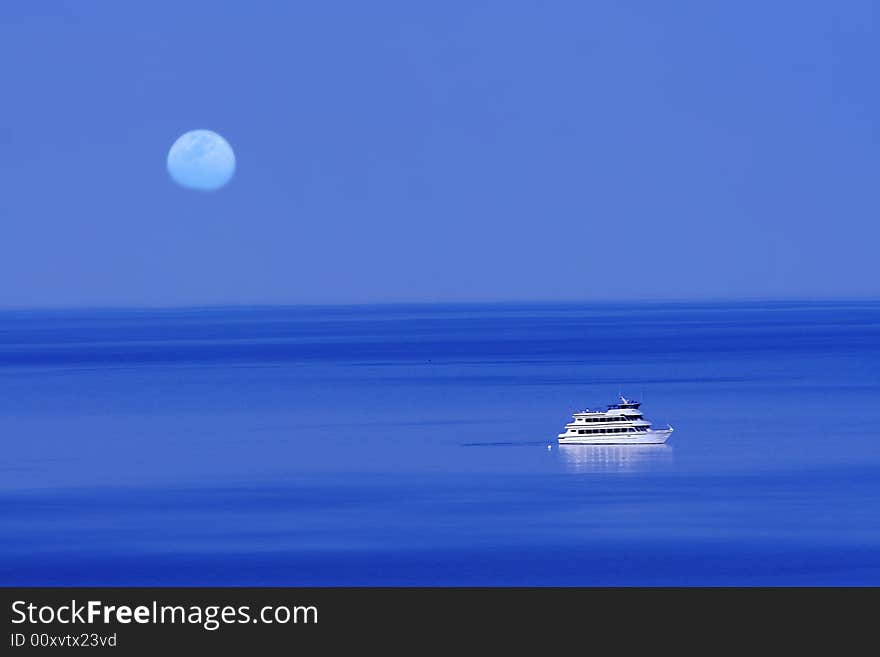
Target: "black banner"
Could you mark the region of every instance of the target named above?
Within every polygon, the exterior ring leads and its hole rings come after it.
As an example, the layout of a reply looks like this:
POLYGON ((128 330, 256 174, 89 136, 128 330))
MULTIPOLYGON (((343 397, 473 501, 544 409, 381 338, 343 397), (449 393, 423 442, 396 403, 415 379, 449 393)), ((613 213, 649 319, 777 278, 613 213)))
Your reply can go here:
POLYGON ((5 633, 3 653, 12 655, 35 650, 90 649, 124 655, 197 650, 271 650, 308 648, 325 651, 363 641, 364 646, 408 645, 420 651, 418 642, 454 644, 478 638, 500 645, 530 640, 549 644, 612 639, 620 646, 643 642, 680 643, 714 628, 718 636, 739 637, 756 633, 786 634, 787 628, 806 628, 812 618, 827 627, 837 618, 846 618, 855 630, 860 616, 851 589, 609 589, 351 588, 7 588, 2 590, 5 633))

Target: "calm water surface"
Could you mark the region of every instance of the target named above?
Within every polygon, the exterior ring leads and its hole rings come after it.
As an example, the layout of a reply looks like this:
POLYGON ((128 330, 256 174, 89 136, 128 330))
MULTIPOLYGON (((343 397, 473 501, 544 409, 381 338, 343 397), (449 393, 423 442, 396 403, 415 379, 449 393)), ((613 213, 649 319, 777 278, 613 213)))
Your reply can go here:
POLYGON ((358 585, 797 585, 880 584, 880 303, 846 303, 413 306, 25 312, 0 313, 0 422, 4 446, 0 472, 0 583, 43 585, 107 584, 358 585), (642 399, 648 419, 677 429, 667 446, 556 446, 554 438, 574 408, 610 403, 619 392, 642 399))

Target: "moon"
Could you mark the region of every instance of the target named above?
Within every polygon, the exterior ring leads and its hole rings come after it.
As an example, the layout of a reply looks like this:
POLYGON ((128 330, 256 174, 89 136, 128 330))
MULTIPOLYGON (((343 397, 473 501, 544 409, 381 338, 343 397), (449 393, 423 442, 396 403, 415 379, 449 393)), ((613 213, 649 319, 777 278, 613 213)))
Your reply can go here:
POLYGON ((234 151, 228 142, 220 135, 210 130, 198 129, 183 133, 172 145, 167 155, 167 169, 172 179, 184 188, 199 190, 216 190, 227 184, 234 174, 236 166, 234 151))

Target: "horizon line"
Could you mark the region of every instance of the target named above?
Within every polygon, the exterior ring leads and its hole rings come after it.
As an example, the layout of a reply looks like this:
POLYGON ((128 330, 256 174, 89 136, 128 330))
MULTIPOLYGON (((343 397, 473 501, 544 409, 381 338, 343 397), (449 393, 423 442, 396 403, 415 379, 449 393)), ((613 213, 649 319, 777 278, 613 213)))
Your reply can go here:
POLYGON ((139 310, 162 311, 228 309, 315 308, 324 309, 341 308, 395 307, 462 306, 581 306, 593 304, 600 305, 679 305, 724 304, 736 305, 776 303, 780 304, 805 303, 880 303, 880 297, 761 297, 754 297, 638 298, 616 299, 612 298, 540 300, 530 299, 514 300, 430 300, 295 302, 238 302, 159 304, 114 304, 7 306, 0 305, 0 312, 28 312, 39 311, 54 312, 81 311, 135 311, 139 310))

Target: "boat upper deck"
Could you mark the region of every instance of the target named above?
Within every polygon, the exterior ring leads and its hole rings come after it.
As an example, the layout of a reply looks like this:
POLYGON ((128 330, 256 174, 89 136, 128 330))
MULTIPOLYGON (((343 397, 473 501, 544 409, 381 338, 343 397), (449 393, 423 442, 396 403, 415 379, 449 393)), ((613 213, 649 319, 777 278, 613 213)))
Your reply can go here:
POLYGON ((610 415, 629 414, 641 416, 641 412, 638 410, 641 405, 639 401, 630 400, 620 395, 618 404, 609 404, 605 410, 591 409, 587 408, 573 413, 574 416, 597 415, 610 415))
POLYGON ((638 409, 642 403, 634 400, 630 400, 626 398, 621 395, 617 404, 609 404, 608 407, 609 410, 616 409, 638 409))

